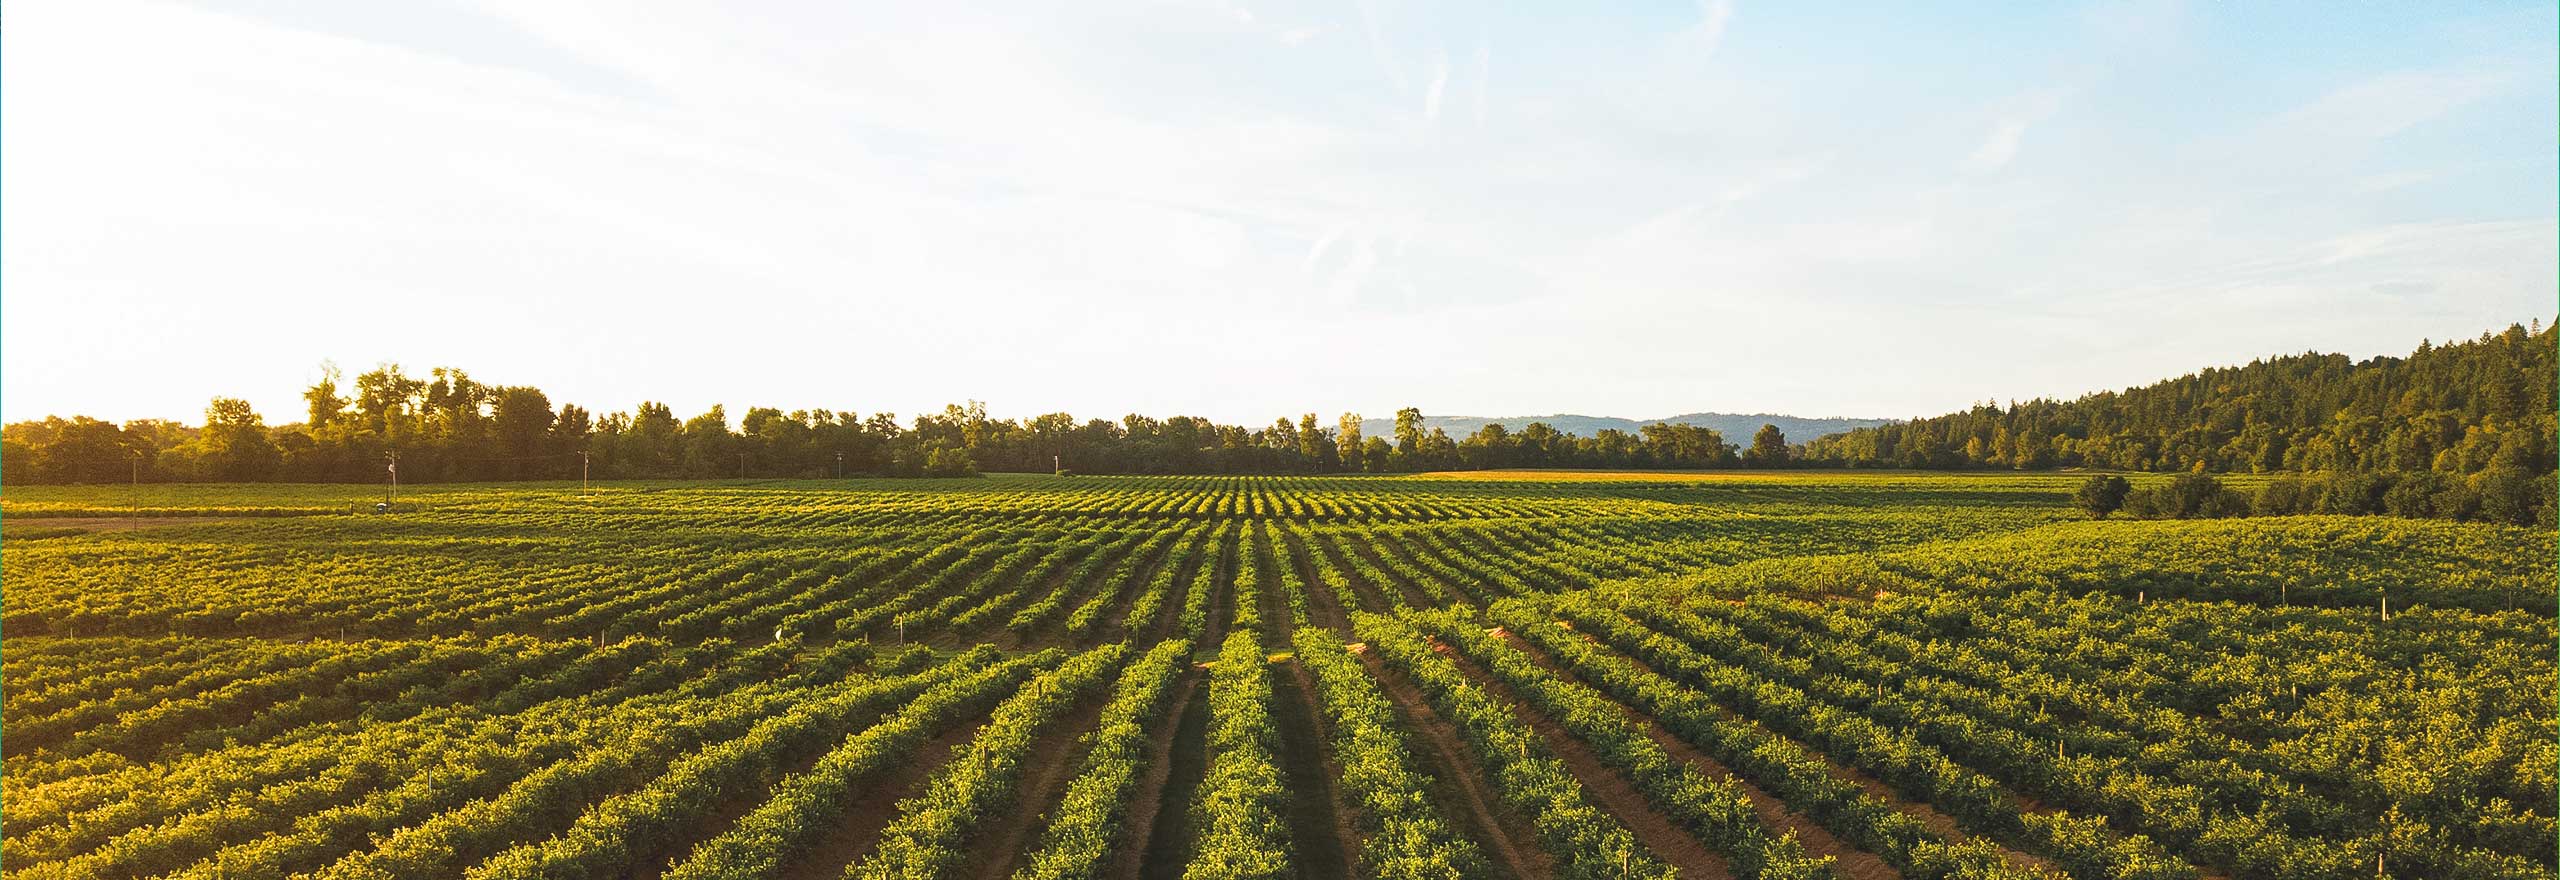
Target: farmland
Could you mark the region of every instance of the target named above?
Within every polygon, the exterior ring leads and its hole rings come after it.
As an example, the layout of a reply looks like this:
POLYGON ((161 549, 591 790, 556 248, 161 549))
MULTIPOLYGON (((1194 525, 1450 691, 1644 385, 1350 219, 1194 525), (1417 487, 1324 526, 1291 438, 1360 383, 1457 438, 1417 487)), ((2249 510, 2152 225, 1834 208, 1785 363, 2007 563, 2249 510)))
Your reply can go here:
POLYGON ((403 512, 376 515, 365 487, 302 485, 20 486, 0 500, 5 684, 0 866, 11 878, 1228 877, 2183 878, 2550 877, 2555 869, 2554 545, 2548 529, 2376 516, 2092 522, 2070 504, 2078 475, 1833 472, 1495 472, 1387 477, 1117 477, 442 485, 405 491, 403 512))

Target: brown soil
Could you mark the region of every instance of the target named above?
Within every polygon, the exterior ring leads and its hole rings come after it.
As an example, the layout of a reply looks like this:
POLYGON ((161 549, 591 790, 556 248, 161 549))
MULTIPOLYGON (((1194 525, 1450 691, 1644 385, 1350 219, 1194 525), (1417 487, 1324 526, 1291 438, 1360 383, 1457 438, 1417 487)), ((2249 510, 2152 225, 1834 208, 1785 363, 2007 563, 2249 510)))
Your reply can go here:
MULTIPOLYGON (((980 628, 955 642, 963 646, 982 642, 992 644, 1008 652, 1022 651, 1028 640, 1007 625, 1016 607, 1003 613, 993 614, 979 624, 980 628)), ((1025 585, 1015 588, 1027 592, 1030 597, 1024 604, 1065 587, 1067 580, 1081 559, 1059 566, 1056 570, 1046 573, 1037 586, 1025 585)))
POLYGON ((1347 636, 1351 631, 1348 617, 1338 598, 1318 575, 1300 542, 1285 530, 1281 530, 1274 549, 1297 573, 1300 581, 1308 591, 1308 610, 1310 623, 1347 636))
POLYGON ((1235 546, 1221 542, 1215 561, 1216 566, 1209 609, 1200 639, 1195 643, 1195 651, 1213 653, 1220 648, 1232 622, 1235 606, 1239 560, 1235 546))
POLYGON ((1176 572, 1156 619, 1149 626, 1149 634, 1144 642, 1137 644, 1141 650, 1176 634, 1185 606, 1190 587, 1201 566, 1215 564, 1214 533, 1205 551, 1176 572))
MULTIPOLYGON (((1715 710, 1726 718, 1752 724, 1763 732, 1805 753, 1820 759, 1834 778, 1851 783, 1900 812, 1919 820, 1926 827, 1952 842, 1963 843, 1974 837, 1961 828, 1957 820, 1923 801, 1907 798, 1883 781, 1859 769, 1842 764, 1828 754, 1718 705, 1715 710)), ((2000 848, 2005 858, 2012 864, 2059 870, 2053 859, 2021 851, 1998 840, 1988 840, 2000 848)), ((2029 798, 2011 791, 2011 796, 2023 810, 2036 813, 2053 812, 2029 798)), ((1629 660, 1644 665, 1641 659, 1629 656, 1629 660)))
POLYGON ((1049 824, 1049 812, 1056 807, 1075 768, 1080 766, 1091 745, 1083 735, 1095 727, 1108 700, 1107 688, 1099 688, 1034 741, 1028 752, 1027 764, 1008 805, 1000 807, 991 818, 993 825, 978 829, 967 838, 977 870, 959 873, 987 880, 1005 880, 1019 867, 1026 850, 1049 824))
POLYGON ((1178 878, 1187 864, 1193 841, 1187 810, 1206 773, 1205 735, 1208 718, 1204 667, 1195 666, 1174 687, 1169 705, 1180 706, 1177 724, 1160 727, 1148 749, 1153 759, 1130 806, 1114 863, 1106 876, 1120 878, 1178 878))
POLYGON ((1504 703, 1545 741, 1549 752, 1564 763, 1594 802, 1625 825, 1648 851, 1674 866, 1681 876, 1729 880, 1734 876, 1729 861, 1687 832, 1678 821, 1659 811, 1629 779, 1609 767, 1581 740, 1527 702, 1471 659, 1434 639, 1434 650, 1453 661, 1469 681, 1504 703))
POLYGON ((1421 586, 1405 582, 1404 576, 1392 570, 1381 561, 1381 556, 1374 547, 1364 542, 1347 541, 1343 542, 1381 573, 1394 583, 1390 585, 1376 585, 1381 589, 1393 588, 1399 590, 1411 607, 1427 609, 1443 607, 1443 603, 1434 598, 1421 586))
POLYGON ((1281 738, 1280 756, 1290 799, 1287 818, 1300 877, 1324 880, 1357 876, 1356 861, 1360 838, 1338 786, 1340 769, 1331 757, 1327 733, 1311 676, 1302 664, 1291 659, 1273 671, 1274 701, 1272 716, 1281 738))
MULTIPOLYGON (((767 802, 771 795, 771 785, 748 789, 726 799, 709 818, 675 831, 643 848, 635 848, 633 863, 628 875, 629 880, 654 880, 690 854, 700 843, 728 830, 749 812, 767 802)), ((844 739, 840 737, 815 744, 803 754, 787 756, 770 778, 777 781, 809 770, 844 739)), ((851 728, 857 730, 868 729, 886 719, 884 714, 872 713, 865 723, 851 728)), ((708 748, 717 743, 706 743, 701 747, 708 748)))
POLYGON ((1271 651, 1287 651, 1296 626, 1285 591, 1275 572, 1279 561, 1270 550, 1260 524, 1256 523, 1252 528, 1242 531, 1243 545, 1240 552, 1256 554, 1257 568, 1266 573, 1264 588, 1257 591, 1258 611, 1261 618, 1261 640, 1265 649, 1271 651))
POLYGON ((1309 553, 1323 553, 1334 563, 1337 570, 1344 578, 1346 584, 1357 597, 1362 607, 1375 612, 1391 611, 1396 604, 1389 601, 1379 585, 1370 583, 1357 571, 1345 563, 1337 548, 1326 545, 1322 542, 1308 542, 1309 553))
MULTIPOLYGON (((1900 874, 1876 855, 1838 838, 1808 816, 1789 808, 1782 800, 1770 794, 1667 730, 1657 719, 1611 698, 1612 705, 1616 705, 1674 758, 1713 778, 1729 779, 1748 797, 1763 826, 1777 833, 1792 833, 1811 855, 1835 858, 1835 872, 1847 880, 1896 880, 1900 874)), ((1544 668, 1567 681, 1586 684, 1538 647, 1507 631, 1501 635, 1544 668)))
POLYGON ((897 801, 919 792, 932 774, 955 758, 957 750, 975 737, 989 719, 983 715, 966 723, 953 726, 919 748, 910 761, 900 763, 870 783, 856 786, 853 809, 817 845, 787 863, 779 875, 786 880, 837 880, 849 867, 875 848, 882 832, 898 814, 897 801))
MULTIPOLYGON (((1124 623, 1128 608, 1151 582, 1155 573, 1162 567, 1176 564, 1183 540, 1178 537, 1158 548, 1133 568, 1126 582, 1104 586, 1104 602, 1097 624, 1083 637, 1076 641, 1079 648, 1125 639, 1128 634, 1124 623)), ((1061 615, 1055 627, 1061 634, 1066 632, 1065 621, 1082 602, 1070 604, 1067 614, 1061 615)), ((1169 600, 1167 604, 1177 604, 1169 600)))
POLYGON ((1491 778, 1477 765, 1455 727, 1437 715, 1419 688, 1367 650, 1359 652, 1364 665, 1397 710, 1407 731, 1413 734, 1414 755, 1433 782, 1433 800, 1449 823, 1486 852, 1500 876, 1522 880, 1555 876, 1553 856, 1536 844, 1534 833, 1502 807, 1500 799, 1491 789, 1491 778))

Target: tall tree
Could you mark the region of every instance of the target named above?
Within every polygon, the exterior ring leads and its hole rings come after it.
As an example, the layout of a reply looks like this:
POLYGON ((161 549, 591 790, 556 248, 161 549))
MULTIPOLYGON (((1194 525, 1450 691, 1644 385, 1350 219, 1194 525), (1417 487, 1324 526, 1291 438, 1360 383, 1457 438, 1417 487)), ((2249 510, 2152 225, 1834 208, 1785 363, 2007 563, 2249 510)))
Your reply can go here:
POLYGON ((307 425, 315 434, 331 427, 342 415, 349 401, 339 394, 339 383, 342 377, 340 370, 334 362, 323 361, 321 379, 308 388, 303 395, 307 405, 307 425))
POLYGON ((557 474, 557 468, 544 468, 540 459, 550 453, 550 439, 556 416, 546 395, 533 387, 503 387, 495 390, 491 429, 501 461, 499 471, 511 479, 527 474, 557 474))
POLYGON ((1782 431, 1773 424, 1764 424, 1754 435, 1751 447, 1745 454, 1746 461, 1755 467, 1782 467, 1787 464, 1789 456, 1788 446, 1782 431))
POLYGON ((1362 418, 1359 414, 1346 412, 1338 419, 1337 442, 1342 452, 1342 469, 1348 471, 1359 471, 1364 469, 1365 445, 1362 428, 1362 418))
POLYGON ((1413 406, 1397 410, 1393 429, 1396 449, 1400 453, 1411 455, 1416 453, 1424 435, 1424 418, 1421 411, 1413 406))
POLYGON ((203 451, 201 457, 208 475, 221 481, 256 481, 270 478, 282 459, 280 453, 268 436, 263 420, 245 400, 234 398, 213 398, 205 413, 206 424, 200 439, 203 451))

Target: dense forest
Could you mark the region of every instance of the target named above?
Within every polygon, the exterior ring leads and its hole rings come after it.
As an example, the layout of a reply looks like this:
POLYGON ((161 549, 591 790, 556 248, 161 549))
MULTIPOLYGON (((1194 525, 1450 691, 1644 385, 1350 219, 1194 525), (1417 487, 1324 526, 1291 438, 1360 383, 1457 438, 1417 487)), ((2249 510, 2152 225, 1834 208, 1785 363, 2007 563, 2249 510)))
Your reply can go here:
POLYGON ((2517 326, 2469 342, 2423 346, 2406 358, 2304 354, 2209 370, 2142 388, 1968 410, 1792 443, 1773 425, 1738 443, 1711 429, 1669 423, 1576 436, 1536 422, 1517 430, 1491 423, 1461 438, 1429 427, 1417 408, 1398 411, 1391 436, 1364 435, 1357 413, 1326 422, 1313 413, 1255 429, 1186 416, 1079 420, 1063 412, 1019 420, 991 419, 977 401, 902 421, 891 413, 753 408, 734 421, 722 406, 682 420, 664 403, 599 415, 530 387, 483 384, 460 369, 437 368, 421 379, 390 363, 346 381, 333 367, 304 392, 304 419, 272 427, 242 399, 214 399, 200 427, 153 419, 118 424, 84 417, 19 422, 0 431, 0 482, 233 481, 368 482, 384 480, 394 463, 403 481, 833 476, 861 474, 956 476, 987 470, 1107 473, 1327 473, 1542 467, 1604 468, 1862 467, 2043 469, 2081 467, 2145 471, 2426 472, 2455 476, 2548 474, 2554 469, 2553 330, 2517 326))
POLYGON ((2137 471, 2303 472, 2432 471, 2464 475, 2495 469, 2544 474, 2554 469, 2554 331, 2537 323, 2455 344, 2423 344, 2407 358, 2378 357, 2356 363, 2343 355, 2310 353, 2256 361, 2245 366, 2210 369, 2153 385, 2062 401, 2037 400, 2000 407, 1987 404, 1962 412, 1814 439, 1802 451, 1809 464, 1948 469, 2088 467, 2137 471))

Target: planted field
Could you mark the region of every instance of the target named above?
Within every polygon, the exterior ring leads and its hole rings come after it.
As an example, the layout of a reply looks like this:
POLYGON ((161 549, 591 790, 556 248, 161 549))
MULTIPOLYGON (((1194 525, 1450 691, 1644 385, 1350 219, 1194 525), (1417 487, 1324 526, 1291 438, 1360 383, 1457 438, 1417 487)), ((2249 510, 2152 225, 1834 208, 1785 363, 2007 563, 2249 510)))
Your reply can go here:
POLYGON ((2527 878, 2554 874, 2554 540, 2549 531, 2443 520, 2325 517, 2090 522, 2071 507, 2072 477, 1854 473, 1533 473, 1358 478, 995 476, 977 480, 436 486, 409 495, 415 510, 376 516, 365 489, 335 486, 13 487, 3 500, 0 869, 13 877, 541 877, 1040 878, 1167 877, 2527 878))

